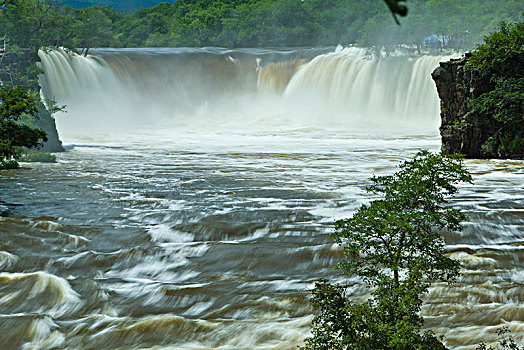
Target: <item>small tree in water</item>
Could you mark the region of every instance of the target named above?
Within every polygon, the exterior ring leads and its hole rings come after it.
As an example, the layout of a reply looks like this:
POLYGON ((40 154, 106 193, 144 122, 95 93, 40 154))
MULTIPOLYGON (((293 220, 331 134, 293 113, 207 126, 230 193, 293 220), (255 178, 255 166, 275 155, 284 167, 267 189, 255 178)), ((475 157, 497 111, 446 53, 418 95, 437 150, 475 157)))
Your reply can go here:
POLYGON ((475 350, 524 350, 524 348, 518 345, 510 334, 509 328, 504 327, 498 331, 497 335, 503 338, 498 341, 497 347, 491 347, 493 346, 487 347, 486 343, 481 343, 475 350))
POLYGON ((313 322, 312 337, 306 340, 306 345, 301 349, 354 349, 363 350, 446 349, 440 340, 430 332, 421 333, 423 321, 419 314, 422 303, 421 296, 427 292, 431 282, 439 281, 452 282, 458 274, 459 263, 445 256, 445 244, 439 233, 440 230, 461 231, 461 224, 467 217, 458 210, 448 206, 447 198, 458 192, 456 186, 460 182, 472 182, 472 178, 458 157, 421 151, 412 160, 402 163, 398 172, 388 176, 372 177, 372 184, 366 190, 381 197, 361 206, 351 218, 336 222, 336 231, 333 236, 337 243, 343 245, 347 259, 337 266, 350 276, 359 276, 370 289, 372 298, 362 303, 355 303, 346 296, 347 286, 334 285, 325 280, 318 281, 312 293, 312 303, 318 313, 313 322))
POLYGON ((12 86, 10 87, 0 87, 0 169, 5 168, 17 168, 18 164, 15 159, 20 156, 22 147, 32 148, 41 145, 41 141, 47 141, 46 133, 43 130, 22 124, 22 118, 38 118, 37 111, 34 100, 25 89, 19 86, 12 86))

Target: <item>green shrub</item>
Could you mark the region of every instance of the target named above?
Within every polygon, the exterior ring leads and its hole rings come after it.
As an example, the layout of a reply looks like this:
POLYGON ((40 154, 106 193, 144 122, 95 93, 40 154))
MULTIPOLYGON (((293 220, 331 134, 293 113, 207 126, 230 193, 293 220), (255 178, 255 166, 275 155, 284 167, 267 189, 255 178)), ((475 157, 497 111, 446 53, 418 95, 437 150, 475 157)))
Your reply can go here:
POLYGON ((48 152, 40 152, 32 151, 28 150, 20 156, 17 160, 21 162, 31 162, 52 163, 56 163, 56 156, 48 152))
POLYGON ((48 140, 45 132, 38 128, 34 128, 22 122, 23 118, 38 118, 36 105, 33 98, 28 91, 28 90, 20 86, 12 86, 6 87, 2 86, 0 89, 0 162, 5 166, 15 161, 21 154, 22 147, 32 148, 40 146, 44 142, 48 140))
POLYGON ((19 168, 19 164, 16 161, 12 160, 4 160, 0 161, 0 170, 17 169, 19 168))

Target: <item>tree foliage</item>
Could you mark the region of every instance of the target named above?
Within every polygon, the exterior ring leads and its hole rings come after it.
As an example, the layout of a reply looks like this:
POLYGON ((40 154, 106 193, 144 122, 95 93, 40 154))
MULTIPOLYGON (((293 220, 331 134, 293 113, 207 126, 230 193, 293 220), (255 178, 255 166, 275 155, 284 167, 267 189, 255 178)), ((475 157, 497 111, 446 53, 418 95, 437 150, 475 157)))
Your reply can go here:
POLYGON ((0 22, 3 33, 0 34, 8 36, 12 44, 24 48, 38 47, 46 45, 52 46, 60 44, 61 31, 68 26, 66 10, 58 6, 55 0, 12 0, 8 1, 4 12, 0 17, 0 22))
POLYGON ((19 86, 3 87, 3 85, 0 89, 0 168, 17 167, 16 159, 21 153, 22 147, 32 148, 40 146, 42 141, 47 141, 46 133, 40 129, 32 127, 23 123, 23 118, 37 118, 38 111, 33 98, 25 89, 19 86))
POLYGON ((468 61, 468 69, 474 72, 475 77, 480 81, 479 85, 484 87, 484 91, 479 91, 470 101, 472 112, 482 115, 485 128, 490 131, 489 136, 483 147, 485 153, 494 153, 501 157, 510 156, 524 158, 524 22, 510 24, 502 22, 496 31, 487 36, 484 43, 478 46, 468 61))
POLYGON ((351 258, 340 265, 347 273, 363 277, 372 284, 393 277, 393 282, 398 285, 401 279, 400 274, 404 273, 406 279, 413 270, 426 274, 433 280, 451 280, 457 273, 457 264, 444 256, 444 243, 437 230, 447 229, 453 231, 460 229, 460 223, 466 219, 465 215, 447 205, 446 197, 455 194, 457 190, 455 183, 471 181, 471 177, 456 158, 421 152, 413 159, 402 164, 399 171, 392 175, 371 178, 372 185, 367 188, 368 192, 382 197, 360 207, 353 217, 336 222, 335 241, 344 246, 346 255, 351 258))
POLYGON ((497 335, 503 338, 498 341, 497 347, 489 346, 489 347, 484 343, 479 345, 476 350, 524 350, 524 348, 518 345, 510 334, 511 333, 507 327, 504 327, 497 331, 497 335))
POLYGON ((422 295, 426 293, 431 283, 437 281, 451 282, 458 274, 459 263, 445 256, 445 244, 439 232, 443 230, 459 231, 466 217, 460 211, 449 206, 448 198, 457 192, 457 184, 461 182, 472 182, 471 176, 457 156, 435 154, 421 150, 413 159, 400 164, 400 170, 391 175, 372 178, 368 191, 379 198, 361 206, 351 218, 336 222, 333 238, 343 246, 347 259, 338 265, 347 275, 359 277, 370 289, 371 297, 363 303, 352 302, 345 294, 347 286, 333 285, 324 280, 317 283, 313 292, 312 304, 318 312, 313 323, 313 336, 306 341, 305 349, 389 349, 393 350, 410 349, 446 349, 439 339, 430 332, 422 333, 423 320, 419 314, 422 303, 422 295))
MULTIPOLYGON (((97 6, 81 9, 58 5, 61 1, 51 0, 14 0, 8 2, 4 14, 0 16, 0 27, 19 47, 32 47, 61 45, 72 48, 89 47, 215 46, 228 47, 280 47, 321 46, 343 44, 357 44, 365 46, 378 46, 408 44, 419 44, 433 32, 449 39, 444 43, 459 50, 480 42, 483 36, 493 29, 497 20, 515 21, 524 9, 522 1, 508 0, 495 1, 487 0, 418 0, 409 3, 409 15, 402 20, 402 26, 395 25, 388 8, 396 15, 406 14, 406 7, 401 0, 224 0, 178 0, 170 3, 164 2, 150 8, 141 8, 129 14, 117 12, 106 6, 97 6)), ((92 4, 111 3, 107 1, 92 0, 92 4)))

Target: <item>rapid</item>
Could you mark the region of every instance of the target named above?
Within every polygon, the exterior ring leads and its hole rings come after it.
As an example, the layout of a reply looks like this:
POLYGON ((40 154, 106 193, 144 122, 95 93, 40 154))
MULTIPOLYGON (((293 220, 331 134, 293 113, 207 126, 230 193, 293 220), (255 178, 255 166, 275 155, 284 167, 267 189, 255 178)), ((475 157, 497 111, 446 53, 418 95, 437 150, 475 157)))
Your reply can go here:
MULTIPOLYGON (((294 349, 308 336, 313 316, 307 293, 317 279, 346 280, 334 267, 343 257, 342 250, 329 238, 335 220, 348 217, 371 197, 365 191, 369 176, 392 173, 398 163, 422 149, 439 150, 439 99, 429 73, 446 57, 393 55, 376 57, 363 48, 316 49, 96 49, 86 57, 59 51, 40 51, 42 96, 67 106, 67 112, 56 115, 59 132, 68 151, 58 155, 58 164, 25 164, 22 169, 0 172, 0 342, 2 349, 294 349)), ((495 341, 497 328, 508 325, 517 341, 524 338, 524 225, 524 161, 469 160, 465 163, 474 176, 475 184, 462 186, 453 203, 470 217, 462 233, 443 232, 449 254, 463 263, 459 283, 433 285, 422 309, 426 327, 443 336, 450 349, 474 349, 478 343, 495 341)), ((356 280, 350 292, 358 298, 367 292, 356 280)))

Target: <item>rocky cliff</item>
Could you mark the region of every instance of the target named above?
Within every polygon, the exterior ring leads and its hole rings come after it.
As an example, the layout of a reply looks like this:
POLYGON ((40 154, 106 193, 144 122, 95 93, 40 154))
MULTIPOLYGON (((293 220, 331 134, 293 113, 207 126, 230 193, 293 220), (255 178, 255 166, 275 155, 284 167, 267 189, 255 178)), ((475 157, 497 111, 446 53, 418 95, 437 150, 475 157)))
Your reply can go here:
MULTIPOLYGON (((1 62, 0 79, 4 85, 21 85, 36 91, 40 89, 36 78, 37 74, 35 63, 39 62, 38 52, 28 49, 20 49, 18 50, 9 52, 5 54, 1 62)), ((40 119, 36 120, 34 125, 44 130, 47 134, 48 140, 39 150, 46 152, 60 152, 64 151, 56 127, 55 121, 51 114, 44 108, 43 104, 39 105, 39 115, 40 119)))
POLYGON ((478 94, 480 90, 480 86, 476 86, 477 82, 473 74, 465 69, 465 65, 467 61, 467 56, 459 59, 453 59, 447 62, 441 62, 439 67, 432 73, 432 77, 436 84, 441 103, 441 124, 440 131, 442 138, 442 151, 446 153, 458 153, 463 154, 471 158, 484 158, 488 155, 483 154, 481 147, 488 136, 484 130, 479 116, 469 112, 467 104, 468 98, 478 94))
POLYGON ((59 137, 56 126, 55 120, 49 112, 45 108, 42 103, 42 105, 38 107, 40 111, 39 114, 40 119, 35 121, 35 125, 45 131, 48 139, 39 150, 43 152, 63 152, 64 148, 62 147, 62 143, 59 137))
POLYGON ((494 121, 493 116, 472 112, 468 105, 468 99, 476 98, 492 89, 490 82, 480 79, 474 70, 465 69, 469 56, 468 52, 464 57, 446 62, 441 62, 439 67, 432 73, 432 77, 436 84, 441 103, 441 124, 440 131, 442 139, 442 151, 446 153, 460 153, 469 158, 477 158, 481 159, 492 158, 502 158, 523 159, 524 150, 516 149, 510 152, 502 153, 495 147, 490 147, 488 141, 496 137, 502 129, 501 124, 494 121))

